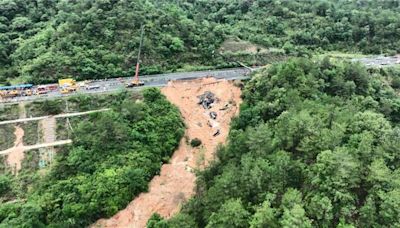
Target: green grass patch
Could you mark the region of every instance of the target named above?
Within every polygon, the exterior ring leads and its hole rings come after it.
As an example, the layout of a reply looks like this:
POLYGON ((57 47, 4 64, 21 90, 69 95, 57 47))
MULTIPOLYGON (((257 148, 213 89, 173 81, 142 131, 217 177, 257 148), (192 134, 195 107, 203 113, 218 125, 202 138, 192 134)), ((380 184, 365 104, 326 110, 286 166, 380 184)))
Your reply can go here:
POLYGON ((7 124, 5 125, 1 125, 0 130, 0 150, 5 150, 13 146, 14 145, 15 137, 14 133, 15 129, 13 124, 7 124))
POLYGON ((1 104, 0 107, 0 121, 9 120, 18 119, 19 113, 19 111, 18 104, 1 104))
POLYGON ((68 139, 69 135, 69 132, 67 123, 67 119, 65 118, 59 118, 58 120, 57 118, 56 135, 56 140, 64 140, 68 139))
POLYGON ((24 145, 34 145, 40 142, 41 136, 42 133, 40 132, 39 127, 39 122, 37 121, 32 121, 28 122, 20 124, 21 128, 24 130, 24 134, 23 139, 24 145))
POLYGON ((65 109, 65 102, 61 99, 52 99, 54 100, 35 101, 31 103, 26 104, 26 109, 27 117, 34 117, 50 115, 54 115, 62 113, 65 109))

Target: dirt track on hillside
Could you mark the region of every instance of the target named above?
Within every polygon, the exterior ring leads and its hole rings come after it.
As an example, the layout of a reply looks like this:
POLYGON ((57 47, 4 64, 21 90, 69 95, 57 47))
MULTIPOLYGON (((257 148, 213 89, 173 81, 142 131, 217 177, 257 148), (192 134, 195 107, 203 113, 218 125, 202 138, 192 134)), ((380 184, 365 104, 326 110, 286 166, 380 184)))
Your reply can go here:
POLYGON ((15 131, 14 133, 16 137, 14 144, 14 147, 10 148, 9 151, 10 151, 7 156, 7 162, 10 167, 12 167, 13 170, 16 174, 21 169, 21 165, 22 161, 24 158, 24 148, 23 141, 24 131, 19 125, 15 126, 15 131))
POLYGON ((158 213, 164 217, 169 218, 180 210, 180 206, 185 202, 194 194, 195 180, 193 169, 204 167, 210 161, 214 159, 214 153, 218 144, 225 142, 229 129, 229 125, 233 116, 238 114, 240 101, 240 89, 232 84, 234 83, 223 80, 217 80, 213 78, 205 78, 188 81, 174 81, 169 83, 168 86, 162 89, 163 94, 174 104, 179 108, 187 126, 186 135, 181 141, 179 147, 175 152, 169 163, 162 166, 160 175, 153 178, 149 186, 149 192, 141 194, 137 197, 125 208, 109 219, 101 219, 91 227, 122 227, 143 228, 150 217, 153 213, 158 213), (205 110, 202 106, 197 104, 199 99, 196 97, 207 91, 211 91, 219 99, 211 109, 205 110), (200 148, 193 148, 187 144, 185 137, 190 139, 199 138, 203 143, 200 148), (215 121, 209 117, 209 111, 215 111, 218 115, 215 121), (213 134, 219 129, 221 134, 214 138, 213 134))

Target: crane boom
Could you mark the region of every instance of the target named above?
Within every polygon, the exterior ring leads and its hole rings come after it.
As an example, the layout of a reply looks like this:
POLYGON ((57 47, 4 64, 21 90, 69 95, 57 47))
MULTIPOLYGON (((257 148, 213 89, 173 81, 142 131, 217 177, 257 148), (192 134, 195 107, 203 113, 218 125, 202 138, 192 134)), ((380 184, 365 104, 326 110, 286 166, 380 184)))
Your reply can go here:
POLYGON ((141 32, 140 43, 139 47, 137 60, 135 74, 135 79, 138 83, 139 81, 139 75, 140 59, 141 50, 143 43, 144 27, 144 25, 141 25, 141 32))

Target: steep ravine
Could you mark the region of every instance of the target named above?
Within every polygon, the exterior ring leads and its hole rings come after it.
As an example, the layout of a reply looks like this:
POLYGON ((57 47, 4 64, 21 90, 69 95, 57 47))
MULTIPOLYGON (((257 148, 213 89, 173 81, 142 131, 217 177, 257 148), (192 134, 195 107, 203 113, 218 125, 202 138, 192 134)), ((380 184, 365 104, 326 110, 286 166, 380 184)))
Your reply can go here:
POLYGON ((137 197, 125 208, 109 219, 102 219, 91 226, 94 227, 121 227, 144 228, 149 217, 155 212, 167 218, 178 212, 182 204, 194 194, 195 180, 193 169, 201 168, 208 164, 214 157, 214 153, 217 146, 222 143, 225 143, 232 117, 238 114, 241 101, 240 96, 241 92, 239 88, 233 85, 233 82, 211 78, 205 78, 188 81, 174 81, 169 83, 162 91, 169 101, 176 105, 180 110, 187 127, 185 137, 181 140, 179 148, 175 151, 169 163, 162 166, 160 174, 152 179, 149 185, 149 192, 143 193, 137 197), (214 105, 211 109, 204 109, 198 102, 198 96, 207 91, 214 93, 217 99, 214 105), (200 138, 203 144, 197 148, 192 148, 187 141, 194 138, 200 138), (211 111, 217 112, 217 117, 214 121, 209 115, 211 111), (213 136, 217 130, 221 131, 219 135, 213 136))

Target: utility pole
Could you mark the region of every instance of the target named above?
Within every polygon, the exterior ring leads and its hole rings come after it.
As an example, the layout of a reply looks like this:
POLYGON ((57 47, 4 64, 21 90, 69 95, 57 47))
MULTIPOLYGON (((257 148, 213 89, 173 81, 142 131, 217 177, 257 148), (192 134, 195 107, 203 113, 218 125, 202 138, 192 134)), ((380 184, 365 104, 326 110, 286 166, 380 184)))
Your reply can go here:
POLYGON ((136 68, 135 75, 135 81, 139 82, 139 77, 138 79, 139 74, 140 58, 141 50, 143 43, 144 27, 143 23, 141 26, 141 32, 140 43, 138 52, 136 68))

